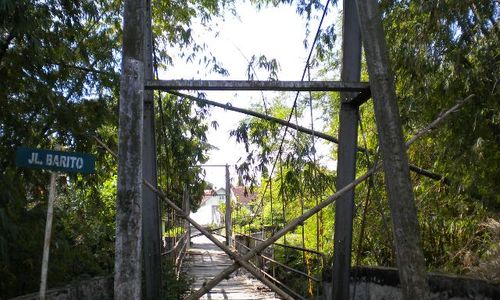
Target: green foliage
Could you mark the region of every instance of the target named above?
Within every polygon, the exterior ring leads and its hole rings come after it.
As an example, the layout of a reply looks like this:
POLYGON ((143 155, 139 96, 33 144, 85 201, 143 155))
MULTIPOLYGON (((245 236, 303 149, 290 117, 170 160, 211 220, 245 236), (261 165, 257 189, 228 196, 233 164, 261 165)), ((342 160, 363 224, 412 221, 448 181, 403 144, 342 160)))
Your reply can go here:
POLYGON ((411 158, 423 165, 429 166, 453 179, 457 192, 463 192, 489 206, 498 209, 500 203, 498 183, 492 178, 499 178, 498 158, 499 152, 499 113, 498 90, 499 42, 498 27, 495 21, 498 17, 498 3, 491 1, 451 1, 446 4, 432 5, 420 1, 405 2, 397 3, 384 2, 388 13, 385 21, 388 42, 397 79, 398 96, 400 100, 402 117, 409 132, 417 130, 432 120, 438 112, 471 94, 475 95, 471 104, 465 106, 462 110, 459 118, 454 118, 433 136, 433 141, 423 141, 414 147, 420 151, 409 152, 411 158))
POLYGON ((184 187, 187 187, 191 199, 191 204, 192 210, 196 210, 202 198, 206 183, 203 179, 202 169, 195 167, 197 164, 206 162, 207 158, 205 153, 213 147, 207 142, 206 133, 208 126, 204 120, 207 118, 208 112, 206 108, 197 106, 191 101, 167 94, 164 96, 159 94, 161 100, 158 102, 159 106, 157 120, 158 161, 159 177, 159 185, 165 188, 168 198, 178 202, 175 203, 181 207, 184 187))
POLYGON ((31 170, 20 170, 14 167, 14 152, 17 147, 23 145, 34 147, 51 148, 57 143, 65 146, 68 151, 90 152, 96 154, 98 163, 96 174, 85 177, 73 175, 60 179, 53 229, 49 279, 49 287, 66 283, 77 277, 110 273, 112 265, 113 233, 113 215, 104 215, 99 211, 106 203, 105 196, 100 194, 99 183, 113 176, 112 164, 106 161, 107 156, 93 145, 91 136, 97 134, 109 139, 110 135, 100 131, 115 124, 116 100, 113 96, 117 89, 113 85, 117 77, 113 71, 117 66, 113 53, 118 46, 118 34, 119 16, 113 13, 116 7, 112 2, 86 1, 9 1, 0 7, 0 75, 2 79, 0 90, 0 187, 2 191, 0 197, 1 224, 0 229, 1 259, 0 278, 0 297, 8 297, 37 290, 42 251, 46 209, 48 173, 31 170))
MULTIPOLYGON (((52 149, 56 143, 68 150, 96 154, 96 173, 88 176, 70 175, 59 179, 57 204, 55 210, 49 271, 49 287, 60 286, 80 277, 112 273, 114 246, 114 222, 116 190, 116 161, 108 152, 97 146, 93 137, 97 136, 112 149, 117 149, 117 124, 120 52, 121 48, 121 1, 112 0, 82 1, 50 0, 28 0, 12 1, 0 1, 0 257, 0 298, 7 298, 37 290, 41 259, 49 174, 38 170, 19 170, 14 165, 15 150, 19 145, 52 149)), ((168 98, 163 107, 170 120, 178 120, 165 131, 170 148, 162 151, 160 159, 165 159, 168 172, 163 172, 160 181, 167 189, 172 199, 181 199, 183 182, 187 182, 192 195, 200 195, 203 189, 199 171, 184 171, 203 159, 208 146, 205 136, 206 126, 204 120, 206 109, 193 106, 185 101, 168 98)), ((165 47, 178 44, 186 58, 200 58, 207 67, 224 74, 224 69, 217 65, 217 60, 206 53, 205 48, 196 41, 190 27, 192 18, 201 17, 207 25, 212 16, 220 16, 225 9, 232 9, 232 1, 153 1, 154 31, 156 38, 157 64, 165 66, 170 62, 165 47)))
POLYGON ((163 237, 169 238, 178 237, 184 233, 185 228, 182 226, 174 226, 176 227, 171 227, 166 230, 163 234, 163 237))
POLYGON ((165 258, 162 262, 162 275, 163 273, 162 291, 163 299, 170 300, 180 300, 184 294, 188 291, 191 283, 188 277, 186 277, 184 273, 180 273, 178 277, 175 271, 176 269, 174 264, 165 258))
POLYGON ((424 138, 409 150, 410 160, 422 167, 430 169, 447 177, 451 184, 436 183, 420 177, 413 177, 425 252, 429 268, 458 272, 467 271, 467 264, 462 253, 467 250, 479 254, 486 251, 492 241, 481 228, 487 217, 497 218, 500 205, 498 177, 499 178, 500 132, 498 95, 499 65, 498 4, 494 1, 449 1, 432 5, 423 1, 403 1, 399 2, 383 1, 382 6, 386 13, 384 22, 391 58, 395 72, 400 109, 406 132, 410 134, 420 129, 436 117, 439 112, 471 94, 475 95, 472 101, 428 138, 424 138))
MULTIPOLYGON (((441 111, 470 95, 474 98, 432 134, 419 140, 408 152, 411 163, 445 176, 445 180, 439 182, 412 173, 424 250, 429 270, 463 273, 484 266, 494 266, 499 257, 495 247, 497 241, 485 227, 489 220, 498 220, 499 197, 500 117, 500 104, 498 100, 499 60, 499 28, 497 23, 500 9, 497 1, 448 1, 436 3, 415 0, 401 1, 381 1, 386 37, 396 81, 396 87, 405 136, 409 138, 437 117, 441 111)), ((273 209, 269 208, 270 196, 264 195, 263 213, 252 223, 261 223, 264 228, 282 225, 299 214, 303 203, 305 208, 315 203, 309 199, 322 198, 332 193, 326 189, 335 185, 328 179, 318 179, 317 175, 328 171, 312 173, 306 171, 320 168, 311 157, 314 152, 307 137, 292 133, 279 144, 283 129, 272 126, 261 120, 246 119, 232 133, 238 142, 245 144, 248 154, 238 170, 243 179, 258 186, 255 170, 262 172, 261 193, 273 193, 273 209), (265 188, 269 170, 279 153, 279 147, 283 150, 272 176, 271 192, 265 188)), ((388 266, 395 266, 391 220, 385 192, 383 174, 377 174, 371 181, 356 188, 356 214, 354 222, 353 263, 388 266)), ((359 132, 358 144, 368 149, 368 155, 357 153, 358 174, 364 173, 378 158, 378 141, 372 103, 361 106, 360 117, 362 128, 359 132)), ((323 111, 321 119, 329 124, 328 132, 335 136, 338 129, 339 96, 333 93, 313 93, 317 109, 323 111)), ((329 47, 315 50, 321 69, 319 75, 336 77, 340 64, 337 41, 331 39, 322 44, 329 47)), ((331 229, 319 233, 324 242, 319 248, 331 255, 332 247, 331 230, 333 214, 322 220, 322 226, 331 229)), ((300 246, 300 227, 286 236, 287 241, 300 246)), ((309 221, 304 224, 305 237, 314 237, 316 228, 309 221)), ((287 107, 274 103, 267 112, 276 116, 287 107)), ((255 1, 260 5, 266 4, 292 3, 292 1, 255 1)), ((249 224, 246 228, 260 230, 258 226, 249 224)), ((363 65, 363 79, 367 80, 366 69, 363 65)), ((306 239, 305 245, 315 246, 306 239)), ((301 118, 300 104, 297 119, 301 118)), ((312 2, 298 1, 299 5, 312 2)), ((336 157, 335 148, 331 156, 336 157)), ((495 267, 484 267, 485 271, 495 267)), ((286 103, 281 99, 275 102, 286 103)), ((496 276, 494 271, 489 278, 496 276)))

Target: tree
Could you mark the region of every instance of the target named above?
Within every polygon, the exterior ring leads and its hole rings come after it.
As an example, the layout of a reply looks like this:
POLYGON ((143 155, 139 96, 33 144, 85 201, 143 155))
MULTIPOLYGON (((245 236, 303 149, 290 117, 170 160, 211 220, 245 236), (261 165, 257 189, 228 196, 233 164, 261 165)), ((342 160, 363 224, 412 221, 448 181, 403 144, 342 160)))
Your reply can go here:
MULTIPOLYGON (((110 0, 82 1, 51 0, 47 1, 32 0, 10 1, 0 2, 0 135, 0 278, 0 297, 9 297, 37 290, 38 281, 33 274, 39 273, 45 214, 48 174, 40 171, 20 170, 14 166, 14 152, 17 146, 25 145, 33 147, 50 148, 56 143, 64 146, 66 150, 92 153, 97 156, 97 172, 90 176, 70 175, 60 180, 54 227, 54 244, 49 271, 49 287, 66 284, 74 278, 112 273, 114 213, 116 170, 114 158, 95 143, 94 136, 98 137, 112 149, 116 149, 119 70, 118 54, 121 48, 121 1, 110 0)), ((169 55, 166 51, 168 45, 179 45, 185 58, 206 55, 210 62, 206 67, 223 71, 194 38, 190 26, 192 18, 201 17, 206 23, 213 16, 231 8, 232 1, 155 1, 154 6, 157 64, 161 66, 169 66, 169 55)), ((178 132, 177 140, 188 145, 181 151, 175 150, 182 157, 180 167, 186 167, 202 159, 208 144, 198 139, 206 127, 202 117, 196 115, 195 106, 180 108, 182 101, 172 101, 169 109, 183 115, 177 126, 190 128, 178 132), (187 134, 193 129, 195 138, 187 134), (190 125, 181 125, 186 120, 190 125)), ((201 188, 200 170, 194 170, 187 175, 178 167, 168 176, 191 181, 194 195, 201 188)), ((167 188, 178 188, 178 183, 167 188)))
POLYGON ((491 241, 480 228, 488 216, 496 216, 500 202, 498 185, 494 178, 498 178, 499 135, 500 125, 497 118, 500 108, 498 101, 498 26, 497 22, 499 5, 496 1, 453 1, 437 5, 431 5, 422 1, 382 1, 381 6, 385 14, 384 22, 391 59, 396 75, 396 85, 405 131, 409 134, 423 127, 441 110, 470 95, 475 95, 472 102, 466 105, 457 116, 444 124, 433 136, 423 140, 409 150, 409 158, 420 166, 431 169, 446 176, 450 184, 442 183, 437 185, 422 178, 414 178, 420 209, 420 218, 423 229, 425 254, 431 267, 461 272, 467 271, 471 266, 464 253, 475 253, 476 265, 491 241))

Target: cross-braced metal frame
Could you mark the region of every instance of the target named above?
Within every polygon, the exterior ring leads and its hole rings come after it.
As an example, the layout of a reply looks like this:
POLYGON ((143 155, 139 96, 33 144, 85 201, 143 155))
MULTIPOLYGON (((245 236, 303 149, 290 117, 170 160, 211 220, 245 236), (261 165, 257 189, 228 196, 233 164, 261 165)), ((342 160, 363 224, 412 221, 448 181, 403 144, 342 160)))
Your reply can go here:
MULTIPOLYGON (((179 81, 152 80, 151 0, 140 1, 126 0, 124 12, 124 39, 120 101, 119 161, 117 213, 117 234, 115 268, 115 295, 116 299, 140 297, 141 249, 141 229, 143 234, 146 299, 158 299, 160 294, 160 284, 159 221, 158 196, 172 208, 232 258, 235 262, 189 297, 196 300, 237 269, 243 267, 284 299, 294 299, 275 285, 248 261, 309 218, 337 200, 334 256, 334 299, 347 299, 349 292, 349 273, 351 261, 352 221, 354 200, 354 188, 382 167, 382 162, 355 180, 355 167, 359 107, 374 94, 376 115, 382 147, 383 164, 388 180, 389 198, 392 192, 407 191, 408 182, 391 182, 392 177, 406 177, 408 166, 405 150, 397 108, 393 94, 394 88, 389 69, 383 36, 382 29, 376 1, 344 0, 344 22, 342 72, 341 82, 326 81, 315 82, 245 81, 179 81), (165 196, 156 186, 155 156, 152 93, 154 89, 171 91, 186 89, 191 90, 256 90, 297 91, 337 91, 341 93, 338 166, 337 173, 337 192, 299 217, 291 221, 271 237, 243 256, 231 250, 189 217, 188 213, 165 196), (371 82, 371 91, 367 83, 359 83, 361 59, 361 31, 369 34, 363 35, 371 82), (141 187, 142 183, 149 187, 143 193, 141 187), (383 97, 392 90, 388 97, 383 97)), ((400 243, 399 252, 413 254, 412 245, 401 243, 399 235, 395 234, 396 244, 400 243)), ((405 272, 407 261, 402 262, 397 257, 403 284, 410 282, 405 272)), ((402 234, 409 234, 414 238, 415 231, 402 229, 402 234)), ((423 130, 422 134, 435 127, 435 123, 423 130)), ((448 114, 444 114, 435 121, 442 121, 448 114)), ((393 213, 393 219, 402 217, 393 213)), ((420 254, 416 251, 417 265, 420 254)))

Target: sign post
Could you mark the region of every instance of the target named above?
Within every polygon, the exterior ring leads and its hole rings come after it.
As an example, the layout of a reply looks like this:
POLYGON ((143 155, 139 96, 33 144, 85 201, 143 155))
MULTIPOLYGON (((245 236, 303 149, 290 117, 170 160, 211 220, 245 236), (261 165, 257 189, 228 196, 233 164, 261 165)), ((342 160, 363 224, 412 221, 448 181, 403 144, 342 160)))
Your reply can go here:
POLYGON ((56 195, 56 182, 57 172, 51 172, 51 176, 50 183, 48 203, 47 214, 43 252, 42 264, 40 285, 39 300, 45 300, 46 289, 47 283, 47 276, 49 256, 51 234, 53 215, 53 210, 54 202, 56 195))
POLYGON ((53 210, 56 194, 56 185, 57 171, 73 173, 78 173, 89 174, 95 172, 95 157, 89 154, 49 150, 21 147, 16 150, 16 166, 24 168, 46 169, 51 170, 51 174, 45 232, 43 253, 39 297, 42 300, 46 300, 47 276, 53 215, 53 210))

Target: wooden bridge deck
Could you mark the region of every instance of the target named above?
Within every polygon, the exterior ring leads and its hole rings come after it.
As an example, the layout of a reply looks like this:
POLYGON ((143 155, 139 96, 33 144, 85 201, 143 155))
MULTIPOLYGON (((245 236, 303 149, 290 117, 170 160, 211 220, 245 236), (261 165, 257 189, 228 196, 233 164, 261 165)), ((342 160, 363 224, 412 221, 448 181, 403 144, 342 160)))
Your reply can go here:
MULTIPOLYGON (((207 281, 211 279, 227 267, 232 264, 232 260, 220 249, 204 236, 199 236, 192 239, 191 247, 186 256, 183 266, 183 270, 187 276, 193 279, 191 288, 193 291, 198 289, 207 281)), ((250 274, 240 268, 238 271, 233 273, 229 278, 222 281, 201 299, 280 299, 264 285, 250 274)), ((195 235, 199 232, 195 230, 191 233, 195 235)), ((225 239, 217 237, 222 241, 225 239)))

